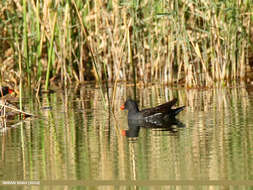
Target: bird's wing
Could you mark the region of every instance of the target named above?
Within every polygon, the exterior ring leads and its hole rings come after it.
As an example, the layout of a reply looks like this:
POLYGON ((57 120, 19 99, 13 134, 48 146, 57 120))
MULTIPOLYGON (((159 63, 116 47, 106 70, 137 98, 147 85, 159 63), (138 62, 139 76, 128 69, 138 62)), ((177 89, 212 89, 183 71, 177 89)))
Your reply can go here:
POLYGON ((144 117, 145 117, 156 114, 160 113, 167 114, 171 111, 171 107, 177 102, 177 99, 176 98, 168 102, 152 108, 148 108, 141 111, 144 117))

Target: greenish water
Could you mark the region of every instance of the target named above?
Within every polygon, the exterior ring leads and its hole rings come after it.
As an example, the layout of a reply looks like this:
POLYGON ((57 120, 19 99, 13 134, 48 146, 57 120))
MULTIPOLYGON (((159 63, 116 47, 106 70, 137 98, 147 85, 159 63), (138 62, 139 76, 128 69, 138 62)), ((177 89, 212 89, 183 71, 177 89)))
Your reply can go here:
MULTIPOLYGON (((118 109, 127 98, 134 97, 133 86, 119 86, 115 89, 109 89, 109 96, 115 98, 109 107, 103 103, 100 89, 96 86, 88 85, 78 89, 71 89, 48 94, 43 94, 37 99, 34 94, 26 92, 24 96, 24 103, 25 111, 33 113, 36 117, 27 119, 21 123, 0 132, 0 180, 71 180, 73 184, 76 180, 87 181, 97 180, 101 181, 110 180, 117 182, 118 180, 129 181, 145 181, 174 180, 178 181, 189 180, 195 181, 228 180, 232 182, 236 180, 253 181, 253 94, 249 88, 242 87, 226 88, 219 88, 204 90, 186 90, 182 88, 172 88, 159 86, 137 87, 136 95, 141 109, 158 105, 177 97, 178 101, 177 106, 186 105, 186 109, 176 117, 186 126, 172 130, 165 130, 141 128, 137 137, 133 139, 122 136, 121 130, 128 129, 127 112, 118 109)), ((109 186, 95 186, 99 189, 113 189, 109 186)), ((211 189, 227 189, 220 186, 210 186, 211 189)), ((251 189, 245 185, 244 189, 251 189)), ((205 189, 209 189, 206 185, 205 189)))

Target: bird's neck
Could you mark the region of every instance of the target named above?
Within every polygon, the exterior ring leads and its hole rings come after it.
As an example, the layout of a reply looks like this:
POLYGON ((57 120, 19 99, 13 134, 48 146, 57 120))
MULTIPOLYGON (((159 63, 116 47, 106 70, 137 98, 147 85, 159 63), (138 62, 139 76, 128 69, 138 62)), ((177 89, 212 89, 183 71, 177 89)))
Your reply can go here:
POLYGON ((138 107, 132 107, 134 108, 130 109, 131 110, 127 112, 129 113, 138 113, 139 111, 138 107))

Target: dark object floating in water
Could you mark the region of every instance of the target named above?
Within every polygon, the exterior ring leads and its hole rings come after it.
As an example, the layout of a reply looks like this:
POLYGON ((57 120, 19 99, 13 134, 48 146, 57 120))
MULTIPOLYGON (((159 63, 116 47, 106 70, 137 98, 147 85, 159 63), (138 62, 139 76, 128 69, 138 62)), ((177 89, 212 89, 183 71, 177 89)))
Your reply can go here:
POLYGON ((52 106, 45 106, 40 108, 43 110, 52 110, 52 106))

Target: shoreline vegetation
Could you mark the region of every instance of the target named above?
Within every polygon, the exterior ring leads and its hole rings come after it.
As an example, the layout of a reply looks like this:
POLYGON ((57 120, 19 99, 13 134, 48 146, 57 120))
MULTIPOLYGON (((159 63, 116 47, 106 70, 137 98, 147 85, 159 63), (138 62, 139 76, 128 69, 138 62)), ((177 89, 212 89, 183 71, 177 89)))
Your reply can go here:
POLYGON ((31 85, 37 88, 42 86, 47 90, 51 83, 55 82, 61 86, 66 86, 74 82, 83 83, 87 81, 106 82, 129 81, 145 83, 157 81, 163 84, 182 84, 187 87, 195 87, 212 86, 217 82, 228 83, 232 81, 245 80, 251 71, 251 64, 253 64, 253 50, 252 46, 253 38, 253 6, 250 0, 209 1, 167 0, 156 1, 136 0, 109 1, 89 0, 85 1, 77 0, 55 1, 47 0, 43 1, 35 0, 10 1, 4 0, 0 6, 0 80, 0 84, 7 83, 17 86, 21 83, 31 85))

